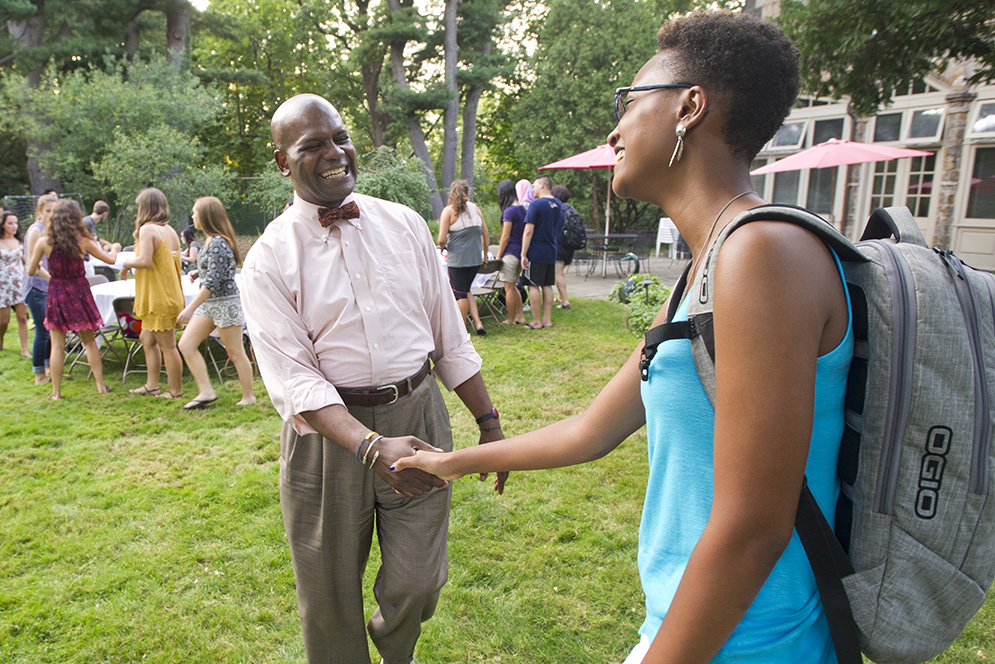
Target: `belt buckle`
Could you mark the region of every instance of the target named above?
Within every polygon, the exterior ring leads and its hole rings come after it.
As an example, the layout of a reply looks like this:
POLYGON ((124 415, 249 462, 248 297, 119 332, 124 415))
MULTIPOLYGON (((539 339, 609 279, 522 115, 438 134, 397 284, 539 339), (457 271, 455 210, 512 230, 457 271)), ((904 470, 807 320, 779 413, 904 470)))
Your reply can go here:
POLYGON ((393 390, 393 398, 384 405, 389 405, 394 403, 398 400, 399 396, 399 390, 397 384, 390 384, 379 389, 382 390, 393 390))

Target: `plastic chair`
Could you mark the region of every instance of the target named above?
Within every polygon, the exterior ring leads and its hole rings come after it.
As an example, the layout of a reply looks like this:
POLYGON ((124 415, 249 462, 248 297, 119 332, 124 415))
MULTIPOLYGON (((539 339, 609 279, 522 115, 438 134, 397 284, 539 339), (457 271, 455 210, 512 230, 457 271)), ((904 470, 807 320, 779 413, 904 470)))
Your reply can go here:
POLYGON ((661 245, 668 245, 668 257, 673 262, 677 257, 676 246, 679 235, 678 230, 670 218, 660 217, 656 241, 656 257, 660 257, 660 251, 661 245))

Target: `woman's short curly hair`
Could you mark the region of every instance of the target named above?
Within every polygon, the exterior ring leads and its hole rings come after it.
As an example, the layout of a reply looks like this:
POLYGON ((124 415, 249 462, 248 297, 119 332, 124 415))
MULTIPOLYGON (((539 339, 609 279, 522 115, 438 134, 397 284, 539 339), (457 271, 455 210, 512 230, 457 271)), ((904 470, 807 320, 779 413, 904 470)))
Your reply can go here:
POLYGON ((697 11, 665 22, 657 34, 657 49, 673 56, 677 74, 680 80, 699 85, 712 95, 708 104, 721 107, 726 117, 724 131, 727 142, 735 154, 751 160, 777 131, 791 110, 799 91, 799 52, 788 37, 771 21, 748 14, 725 11, 697 11))

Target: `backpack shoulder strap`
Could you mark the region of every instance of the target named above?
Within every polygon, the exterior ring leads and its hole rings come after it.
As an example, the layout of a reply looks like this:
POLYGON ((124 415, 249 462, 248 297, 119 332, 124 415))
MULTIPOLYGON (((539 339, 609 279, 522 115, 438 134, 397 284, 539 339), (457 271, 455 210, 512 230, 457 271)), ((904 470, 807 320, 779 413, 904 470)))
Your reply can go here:
POLYGON ((714 281, 722 246, 731 233, 746 224, 755 221, 776 221, 792 223, 811 231, 830 247, 843 261, 866 262, 868 258, 826 220, 805 209, 789 205, 771 204, 753 208, 742 213, 729 222, 720 233, 705 258, 690 290, 688 312, 688 318, 695 321, 696 327, 702 334, 691 340, 693 356, 702 384, 711 402, 715 403, 714 344, 712 319, 713 315, 714 281))

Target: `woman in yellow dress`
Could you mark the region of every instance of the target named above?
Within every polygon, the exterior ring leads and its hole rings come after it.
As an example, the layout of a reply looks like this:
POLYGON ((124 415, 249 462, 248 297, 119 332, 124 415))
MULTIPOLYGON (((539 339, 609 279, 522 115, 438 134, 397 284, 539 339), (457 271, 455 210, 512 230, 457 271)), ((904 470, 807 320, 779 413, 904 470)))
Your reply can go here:
POLYGON ((178 398, 182 396, 182 360, 176 345, 176 320, 185 303, 181 285, 180 239, 169 223, 170 213, 166 196, 157 188, 146 188, 136 198, 138 209, 135 228, 136 256, 124 262, 124 270, 134 270, 136 283, 134 314, 143 322, 140 337, 147 365, 147 379, 143 386, 130 391, 134 394, 160 396, 166 398, 178 398), (165 365, 169 387, 168 391, 160 393, 160 354, 165 365))

